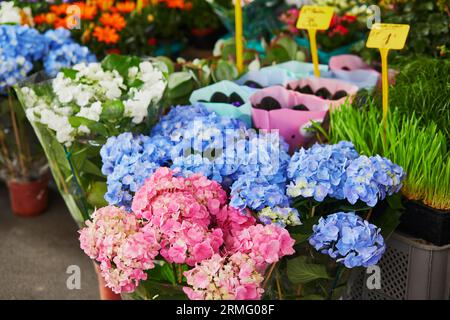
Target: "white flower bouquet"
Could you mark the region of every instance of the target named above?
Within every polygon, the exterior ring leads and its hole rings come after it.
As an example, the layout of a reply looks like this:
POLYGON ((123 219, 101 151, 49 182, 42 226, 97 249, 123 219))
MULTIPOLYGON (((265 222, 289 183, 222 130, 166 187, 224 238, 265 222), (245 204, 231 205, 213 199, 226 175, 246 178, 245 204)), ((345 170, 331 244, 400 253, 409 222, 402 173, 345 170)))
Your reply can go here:
POLYGON ((103 195, 106 189, 104 177, 100 170, 101 162, 98 150, 109 137, 125 132, 143 133, 158 120, 160 112, 160 103, 165 92, 167 75, 159 68, 156 62, 142 60, 136 57, 110 55, 100 63, 79 64, 70 69, 63 69, 54 79, 39 81, 39 75, 35 75, 16 87, 18 97, 44 148, 57 184, 75 220, 80 223, 87 219, 94 209, 104 204, 103 195))

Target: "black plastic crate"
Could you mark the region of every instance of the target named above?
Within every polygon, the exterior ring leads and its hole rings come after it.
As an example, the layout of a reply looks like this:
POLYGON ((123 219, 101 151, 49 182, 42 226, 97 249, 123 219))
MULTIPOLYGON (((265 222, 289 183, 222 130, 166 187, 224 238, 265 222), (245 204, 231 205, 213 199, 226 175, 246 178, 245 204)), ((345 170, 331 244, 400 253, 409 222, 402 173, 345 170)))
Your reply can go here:
POLYGON ((414 201, 407 201, 404 205, 406 210, 401 217, 398 229, 414 237, 420 238, 435 245, 440 246, 450 244, 450 211, 445 211, 437 210, 414 201))

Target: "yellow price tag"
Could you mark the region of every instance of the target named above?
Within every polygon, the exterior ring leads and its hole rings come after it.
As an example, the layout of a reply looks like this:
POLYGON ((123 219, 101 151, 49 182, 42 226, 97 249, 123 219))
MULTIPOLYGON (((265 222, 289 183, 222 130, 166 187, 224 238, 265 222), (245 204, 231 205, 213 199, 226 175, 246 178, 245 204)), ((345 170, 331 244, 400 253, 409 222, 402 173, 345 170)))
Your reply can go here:
POLYGON ((324 6, 302 6, 297 23, 297 29, 307 29, 326 30, 329 28, 334 11, 334 7, 324 6))
POLYGON ((393 49, 398 50, 403 49, 409 32, 410 26, 403 24, 385 24, 377 23, 373 25, 366 44, 367 48, 380 48, 393 49))
POLYGON ((388 55, 390 49, 400 50, 404 47, 409 31, 410 27, 409 25, 399 24, 385 24, 377 23, 373 25, 366 44, 367 48, 378 48, 380 51, 382 66, 382 94, 383 116, 383 122, 385 129, 387 126, 389 84, 388 81, 388 55))
POLYGON ((303 6, 300 12, 296 27, 299 29, 304 29, 308 30, 309 39, 310 43, 310 50, 314 67, 314 74, 316 77, 320 77, 319 65, 317 48, 316 35, 317 30, 326 30, 329 28, 334 12, 334 8, 327 6, 303 6))

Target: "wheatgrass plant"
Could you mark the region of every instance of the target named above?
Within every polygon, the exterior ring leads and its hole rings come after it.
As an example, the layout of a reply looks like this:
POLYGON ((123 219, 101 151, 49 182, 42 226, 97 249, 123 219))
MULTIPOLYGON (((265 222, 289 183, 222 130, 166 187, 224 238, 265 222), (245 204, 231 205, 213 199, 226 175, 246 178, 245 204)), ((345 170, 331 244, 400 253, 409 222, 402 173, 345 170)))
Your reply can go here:
POLYGON ((328 138, 332 144, 342 140, 348 140, 353 142, 357 151, 368 156, 379 154, 390 159, 395 163, 403 167, 407 175, 402 192, 408 199, 420 201, 433 208, 441 210, 450 210, 450 153, 447 146, 447 137, 434 122, 428 122, 428 126, 424 126, 422 120, 413 113, 409 115, 402 114, 396 109, 389 113, 388 124, 385 132, 383 125, 381 111, 374 104, 372 100, 362 109, 347 104, 330 113, 330 130, 328 138))

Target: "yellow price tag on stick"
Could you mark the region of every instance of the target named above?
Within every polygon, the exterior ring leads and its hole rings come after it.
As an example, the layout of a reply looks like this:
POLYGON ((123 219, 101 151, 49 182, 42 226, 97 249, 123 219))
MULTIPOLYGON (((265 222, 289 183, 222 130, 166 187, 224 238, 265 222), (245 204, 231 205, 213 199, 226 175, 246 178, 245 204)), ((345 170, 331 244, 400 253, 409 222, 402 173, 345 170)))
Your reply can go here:
POLYGON ((367 48, 379 48, 382 62, 382 81, 383 121, 385 128, 387 124, 388 104, 388 54, 390 49, 398 50, 403 49, 411 26, 403 24, 385 24, 377 23, 373 25, 366 44, 367 48))
POLYGON ((299 29, 306 29, 308 32, 310 44, 310 49, 313 62, 314 66, 314 72, 315 76, 320 77, 319 65, 317 48, 316 35, 317 30, 326 30, 329 28, 334 12, 334 8, 327 6, 303 6, 300 12, 296 27, 299 29))

